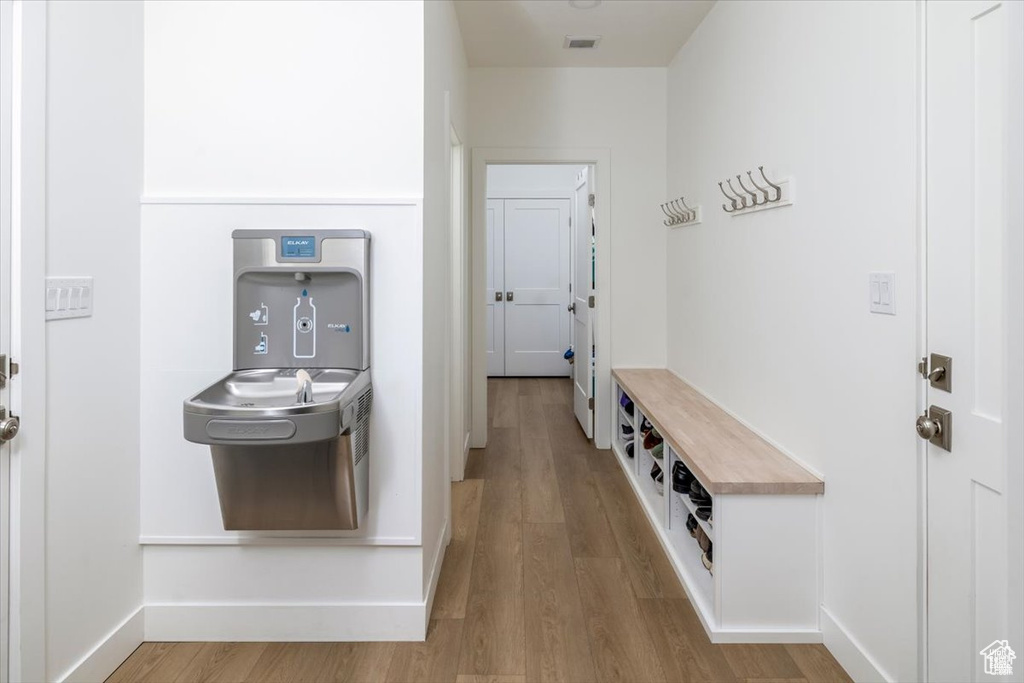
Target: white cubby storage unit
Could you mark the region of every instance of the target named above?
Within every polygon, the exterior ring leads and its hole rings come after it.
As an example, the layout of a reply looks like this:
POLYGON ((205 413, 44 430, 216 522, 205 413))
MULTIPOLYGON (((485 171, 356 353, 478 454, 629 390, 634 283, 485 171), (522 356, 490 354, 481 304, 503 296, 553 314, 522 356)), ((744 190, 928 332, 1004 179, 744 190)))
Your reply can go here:
POLYGON ((785 642, 822 642, 819 613, 821 591, 819 509, 824 486, 821 480, 755 435, 741 423, 666 370, 612 370, 617 403, 624 393, 633 403, 632 417, 619 405, 616 411, 613 449, 712 642, 780 643, 785 642), (704 567, 701 548, 686 527, 687 516, 697 509, 688 496, 672 490, 672 471, 675 462, 680 459, 712 497, 711 520, 697 522, 713 544, 713 574, 704 567), (655 458, 641 446, 640 428, 646 417, 664 439, 664 491, 660 495, 649 473, 655 458), (634 427, 634 457, 628 457, 620 428, 623 423, 634 427))

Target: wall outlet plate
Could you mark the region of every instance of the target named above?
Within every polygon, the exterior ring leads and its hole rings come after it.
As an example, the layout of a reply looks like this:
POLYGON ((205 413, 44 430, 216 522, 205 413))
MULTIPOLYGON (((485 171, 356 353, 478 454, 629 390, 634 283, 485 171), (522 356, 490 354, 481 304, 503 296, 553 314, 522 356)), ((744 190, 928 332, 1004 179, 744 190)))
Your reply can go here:
POLYGON ((94 290, 92 277, 46 277, 45 320, 51 320, 87 317, 92 315, 94 290))

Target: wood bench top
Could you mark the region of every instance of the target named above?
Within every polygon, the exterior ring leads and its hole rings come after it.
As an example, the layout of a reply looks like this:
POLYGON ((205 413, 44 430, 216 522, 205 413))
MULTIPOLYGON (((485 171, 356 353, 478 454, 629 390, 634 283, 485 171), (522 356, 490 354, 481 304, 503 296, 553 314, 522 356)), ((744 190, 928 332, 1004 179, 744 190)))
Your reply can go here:
POLYGON ((667 369, 612 369, 613 377, 711 494, 820 494, 824 492, 824 482, 778 450, 667 369))

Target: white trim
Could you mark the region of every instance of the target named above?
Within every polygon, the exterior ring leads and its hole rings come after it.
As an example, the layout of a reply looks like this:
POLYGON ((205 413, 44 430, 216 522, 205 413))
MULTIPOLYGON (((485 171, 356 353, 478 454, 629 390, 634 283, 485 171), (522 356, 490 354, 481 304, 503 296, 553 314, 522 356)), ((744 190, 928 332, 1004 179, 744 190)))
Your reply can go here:
POLYGON ((140 535, 139 545, 202 546, 299 546, 303 547, 358 546, 387 546, 418 547, 421 543, 413 536, 383 537, 286 536, 196 536, 188 535, 178 536, 140 535))
POLYGON ((392 205, 418 206, 422 204, 423 197, 387 197, 369 198, 347 197, 267 196, 177 196, 143 195, 138 202, 143 205, 369 205, 394 206, 392 205))
POLYGON ((447 518, 438 539, 437 547, 435 549, 430 573, 427 579, 426 593, 423 628, 425 635, 432 610, 433 603, 443 564, 444 555, 451 538, 451 526, 447 518))
POLYGON ((532 190, 499 190, 487 191, 487 199, 566 199, 571 201, 574 195, 563 190, 544 190, 540 189, 532 190))
POLYGON ((144 608, 140 606, 75 665, 62 675, 54 679, 63 683, 88 683, 105 680, 109 676, 134 652, 143 641, 145 624, 144 608))
MULTIPOLYGON (((918 0, 916 33, 917 45, 917 105, 916 234, 916 287, 917 299, 916 322, 916 358, 927 356, 927 308, 928 298, 927 275, 927 31, 927 2, 918 0)), ((922 439, 916 439, 915 459, 917 463, 916 500, 917 521, 916 558, 917 605, 916 662, 918 680, 928 681, 928 537, 928 443, 922 439)), ((915 373, 917 413, 924 413, 927 405, 927 386, 920 376, 915 373)))
POLYGON ((831 614, 823 604, 821 608, 821 624, 824 645, 832 654, 853 680, 860 682, 867 681, 882 681, 891 682, 896 679, 885 672, 862 646, 831 614))
POLYGON ((11 409, 22 418, 25 428, 12 443, 11 544, 10 602, 11 616, 10 677, 12 681, 47 681, 46 664, 46 377, 45 288, 46 212, 47 4, 42 2, 15 3, 14 112, 12 123, 12 169, 11 302, 12 326, 11 355, 22 367, 18 381, 11 384, 11 409))
POLYGON ((574 164, 595 166, 597 239, 595 328, 597 345, 594 440, 597 449, 611 448, 611 417, 615 400, 611 385, 611 234, 611 151, 607 148, 474 148, 472 152, 471 229, 472 266, 471 285, 472 393, 471 447, 484 448, 487 442, 486 339, 485 317, 486 203, 486 169, 489 164, 574 164))
POLYGON ((356 603, 321 605, 297 604, 154 604, 145 606, 144 640, 162 642, 198 641, 203 642, 346 642, 373 641, 422 641, 425 637, 425 604, 421 602, 399 602, 395 603, 356 603))

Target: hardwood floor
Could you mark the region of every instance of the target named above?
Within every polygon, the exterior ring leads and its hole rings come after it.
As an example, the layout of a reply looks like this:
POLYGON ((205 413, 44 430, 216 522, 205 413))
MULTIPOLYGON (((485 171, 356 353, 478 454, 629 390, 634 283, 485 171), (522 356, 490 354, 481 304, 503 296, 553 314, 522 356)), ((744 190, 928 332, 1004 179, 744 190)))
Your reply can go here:
POLYGON ((489 447, 470 454, 465 481, 452 485, 453 535, 445 557, 425 643, 144 643, 108 680, 114 683, 284 682, 491 683, 626 681, 644 683, 693 681, 751 683, 782 680, 796 683, 851 681, 822 645, 711 645, 611 451, 597 451, 584 436, 573 417, 568 379, 493 379, 489 381, 489 447))

